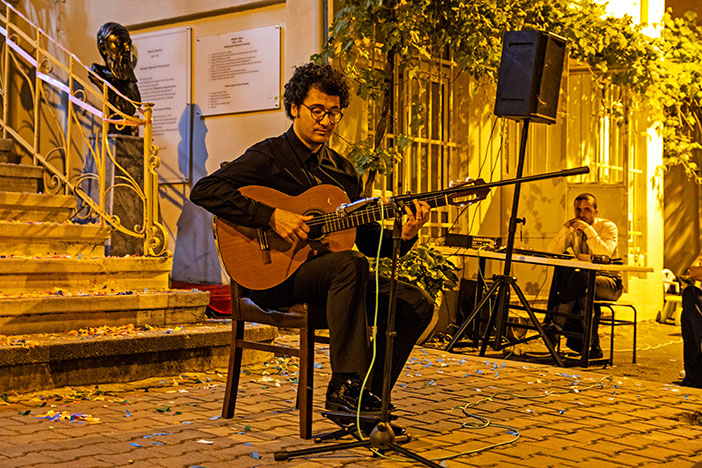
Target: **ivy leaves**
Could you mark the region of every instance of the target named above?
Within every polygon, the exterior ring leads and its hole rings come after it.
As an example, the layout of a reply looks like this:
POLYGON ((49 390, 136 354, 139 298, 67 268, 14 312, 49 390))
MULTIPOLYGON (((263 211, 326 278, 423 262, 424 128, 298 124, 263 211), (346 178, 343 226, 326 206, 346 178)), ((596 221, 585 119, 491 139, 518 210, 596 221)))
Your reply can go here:
POLYGON ((657 108, 662 109, 662 121, 661 132, 664 139, 664 166, 682 165, 689 177, 698 183, 702 183, 702 174, 696 159, 702 149, 699 138, 702 134, 702 109, 699 105, 702 101, 702 70, 699 65, 699 61, 702 56, 702 30, 695 22, 696 16, 692 13, 688 13, 682 18, 672 18, 666 14, 662 22, 661 38, 658 44, 661 54, 659 86, 654 89, 651 97, 657 108))
POLYGON ((411 143, 411 139, 404 135, 397 135, 394 139, 394 145, 389 147, 381 146, 375 146, 372 138, 368 138, 355 145, 353 150, 349 153, 347 157, 354 165, 359 174, 364 174, 371 171, 377 172, 379 174, 385 174, 391 172, 394 164, 400 161, 404 150, 411 143))

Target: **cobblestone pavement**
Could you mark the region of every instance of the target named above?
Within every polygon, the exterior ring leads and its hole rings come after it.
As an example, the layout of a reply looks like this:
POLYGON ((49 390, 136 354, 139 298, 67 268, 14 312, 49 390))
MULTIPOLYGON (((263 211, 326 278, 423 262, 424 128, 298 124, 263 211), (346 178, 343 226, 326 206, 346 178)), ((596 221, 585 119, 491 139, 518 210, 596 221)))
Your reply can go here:
MULTIPOLYGON (((474 357, 417 347, 392 395, 400 422, 414 438, 402 447, 447 467, 644 467, 659 466, 682 467, 702 466, 702 428, 699 414, 702 390, 592 371, 474 357)), ((148 467, 375 467, 417 466, 400 460, 399 454, 389 450, 385 459, 360 448, 275 462, 273 452, 319 446, 298 438, 298 414, 294 407, 297 368, 291 358, 278 358, 264 365, 245 369, 235 418, 226 421, 220 417, 225 377, 219 373, 200 373, 121 384, 61 389, 26 395, 3 395, 0 405, 0 467, 44 468, 121 466, 148 467)), ((330 431, 335 426, 320 416, 329 369, 327 348, 317 347, 314 432, 330 431)))

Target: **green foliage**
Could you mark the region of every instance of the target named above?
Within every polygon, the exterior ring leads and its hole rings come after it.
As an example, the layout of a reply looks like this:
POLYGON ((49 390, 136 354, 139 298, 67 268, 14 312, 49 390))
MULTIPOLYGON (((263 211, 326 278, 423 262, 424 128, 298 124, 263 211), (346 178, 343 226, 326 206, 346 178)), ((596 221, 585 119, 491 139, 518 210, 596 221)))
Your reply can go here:
MULTIPOLYGON (((397 273, 399 279, 406 282, 420 287, 436 300, 440 292, 450 289, 457 284, 458 278, 455 272, 457 268, 455 264, 437 250, 425 245, 418 245, 412 249, 398 260, 397 273)), ((392 260, 387 258, 381 258, 379 265, 379 275, 389 278, 392 270, 392 260)), ((375 259, 371 259, 371 269, 375 269, 375 259)))
POLYGON ((664 141, 665 166, 682 165, 689 177, 698 183, 702 183, 702 175, 694 156, 700 156, 702 131, 702 109, 700 105, 702 98, 702 69, 699 64, 702 53, 702 29, 696 24, 694 13, 687 13, 684 18, 672 18, 668 15, 664 16, 660 45, 662 53, 660 84, 654 91, 652 98, 656 103, 656 107, 663 110, 663 123, 661 127, 664 141))
MULTIPOLYGON (((628 15, 620 18, 607 15, 605 6, 593 0, 345 0, 330 30, 330 41, 316 58, 329 57, 356 83, 358 96, 376 103, 383 109, 377 117, 378 121, 389 118, 390 107, 386 105, 391 93, 393 63, 407 76, 422 79, 420 60, 444 55, 448 50, 459 67, 481 82, 494 82, 500 62, 503 33, 512 30, 540 29, 558 34, 568 39, 569 55, 589 68, 603 93, 609 86, 620 85, 632 90, 641 102, 649 107, 651 119, 661 123, 660 130, 665 140, 664 165, 682 164, 691 176, 701 182, 694 154, 700 149, 700 107, 702 68, 698 65, 702 50, 702 34, 692 15, 673 20, 667 13, 662 21, 661 38, 647 37, 628 15)), ((395 156, 377 149, 387 128, 383 125, 375 139, 363 147, 369 154, 365 156, 355 156, 365 171, 375 171, 373 164, 386 171, 395 156)), ((624 103, 619 102, 606 111, 620 113, 624 103)))
POLYGON ((395 145, 390 147, 380 146, 375 146, 373 140, 368 138, 355 145, 352 150, 347 156, 349 160, 353 162, 360 175, 369 172, 375 172, 379 174, 385 174, 392 171, 393 164, 399 162, 402 158, 402 153, 407 146, 411 143, 411 139, 404 135, 399 135, 394 138, 395 145))

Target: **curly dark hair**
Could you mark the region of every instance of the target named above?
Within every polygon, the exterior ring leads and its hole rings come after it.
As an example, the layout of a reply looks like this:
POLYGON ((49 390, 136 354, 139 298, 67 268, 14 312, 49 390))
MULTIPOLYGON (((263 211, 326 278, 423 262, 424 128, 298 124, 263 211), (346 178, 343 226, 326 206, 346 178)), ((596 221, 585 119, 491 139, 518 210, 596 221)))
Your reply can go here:
POLYGON ((327 95, 339 97, 341 110, 349 106, 350 98, 350 94, 349 87, 342 73, 334 69, 329 65, 320 65, 313 63, 309 63, 302 66, 296 67, 293 75, 284 87, 284 107, 287 115, 290 119, 294 119, 291 113, 291 105, 294 104, 301 106, 311 87, 315 87, 327 95))

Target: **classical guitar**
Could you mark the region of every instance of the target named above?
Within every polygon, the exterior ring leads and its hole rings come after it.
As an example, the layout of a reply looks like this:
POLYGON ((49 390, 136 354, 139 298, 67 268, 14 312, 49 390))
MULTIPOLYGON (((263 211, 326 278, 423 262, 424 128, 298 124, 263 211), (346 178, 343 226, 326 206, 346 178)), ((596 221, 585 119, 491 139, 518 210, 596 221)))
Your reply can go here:
MULTIPOLYGON (((253 228, 237 225, 216 217, 213 222, 216 242, 222 263, 231 277, 242 286, 251 289, 268 289, 281 283, 293 274, 303 262, 324 252, 349 250, 354 246, 356 234, 355 227, 396 216, 396 204, 382 202, 378 199, 365 199, 350 203, 344 191, 334 185, 317 185, 297 196, 289 196, 271 188, 260 186, 247 186, 240 189, 241 194, 270 206, 315 217, 306 223, 310 229, 307 240, 291 243, 277 235, 272 229, 253 228)), ((469 204, 485 199, 490 189, 480 185, 485 183, 479 179, 446 189, 422 194, 409 194, 393 198, 407 204, 414 199, 426 201, 432 208, 449 204, 469 204)))

